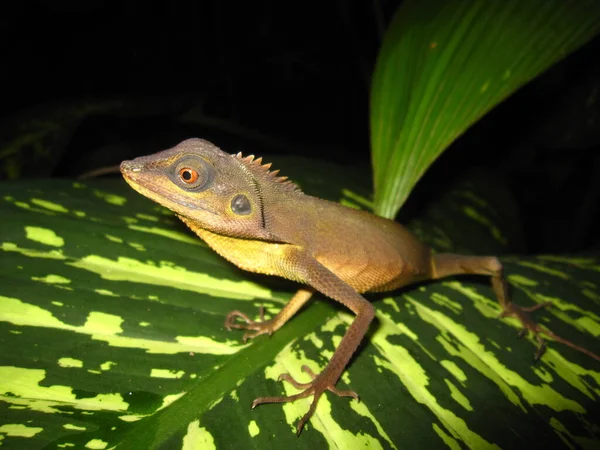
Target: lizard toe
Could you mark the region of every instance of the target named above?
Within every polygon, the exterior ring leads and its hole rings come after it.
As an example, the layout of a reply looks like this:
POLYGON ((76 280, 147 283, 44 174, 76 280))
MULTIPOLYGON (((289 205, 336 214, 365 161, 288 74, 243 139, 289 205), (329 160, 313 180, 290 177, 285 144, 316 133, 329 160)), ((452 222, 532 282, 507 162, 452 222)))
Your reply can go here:
POLYGON ((312 396, 314 396, 308 411, 300 420, 297 425, 297 434, 300 434, 304 426, 314 413, 318 402, 323 393, 328 390, 337 395, 343 397, 351 397, 358 400, 357 392, 350 390, 340 390, 335 387, 335 383, 330 382, 330 378, 326 372, 316 375, 308 366, 303 365, 301 370, 311 376, 312 381, 304 383, 298 382, 288 373, 283 373, 278 377, 278 381, 284 381, 299 389, 304 389, 300 393, 288 396, 272 397, 259 397, 254 400, 252 404, 252 409, 259 405, 267 403, 285 403, 312 396))

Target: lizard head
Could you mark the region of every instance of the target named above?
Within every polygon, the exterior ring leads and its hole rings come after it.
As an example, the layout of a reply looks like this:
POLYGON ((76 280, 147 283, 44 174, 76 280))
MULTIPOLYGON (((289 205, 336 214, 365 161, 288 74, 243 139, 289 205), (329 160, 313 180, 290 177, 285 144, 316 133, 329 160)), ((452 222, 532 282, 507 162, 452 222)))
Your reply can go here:
POLYGON ((279 240, 268 231, 265 223, 263 199, 264 188, 271 189, 273 184, 279 189, 290 191, 298 191, 297 187, 283 177, 276 177, 277 172, 269 172, 270 164, 263 165, 260 159, 227 154, 211 143, 201 139, 187 139, 171 149, 121 162, 120 170, 128 184, 143 195, 171 210, 192 228, 199 227, 216 233, 234 237, 275 241, 279 240))

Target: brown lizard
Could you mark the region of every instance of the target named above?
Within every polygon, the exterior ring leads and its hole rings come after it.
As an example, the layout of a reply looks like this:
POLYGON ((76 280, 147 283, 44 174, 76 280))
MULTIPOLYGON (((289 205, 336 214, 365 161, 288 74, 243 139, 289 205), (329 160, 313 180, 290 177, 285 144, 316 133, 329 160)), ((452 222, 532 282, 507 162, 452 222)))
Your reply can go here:
POLYGON ((546 348, 541 333, 599 360, 599 356, 560 337, 535 323, 527 313, 548 304, 540 304, 530 308, 519 307, 510 301, 501 263, 496 257, 447 254, 435 254, 398 223, 372 214, 304 194, 294 183, 280 176, 258 157, 227 154, 209 142, 199 139, 189 139, 168 150, 122 162, 120 167, 124 178, 135 190, 171 210, 192 230, 220 255, 244 270, 278 276, 305 284, 273 319, 264 320, 254 321, 240 311, 229 312, 225 322, 227 328, 246 329, 244 340, 279 330, 317 291, 348 307, 356 316, 324 370, 317 376, 304 366, 312 381, 305 383, 296 382, 288 373, 279 377, 303 391, 287 397, 260 397, 253 400, 252 409, 260 404, 288 402, 313 395, 313 400, 309 409, 296 426, 298 434, 314 412, 320 397, 327 390, 341 396, 359 398, 354 391, 337 389, 335 385, 368 329, 375 314, 374 307, 360 293, 393 290, 416 282, 463 274, 476 274, 489 276, 503 316, 513 316, 521 322, 525 333, 532 332, 537 338, 539 345, 535 358, 540 357, 546 348))

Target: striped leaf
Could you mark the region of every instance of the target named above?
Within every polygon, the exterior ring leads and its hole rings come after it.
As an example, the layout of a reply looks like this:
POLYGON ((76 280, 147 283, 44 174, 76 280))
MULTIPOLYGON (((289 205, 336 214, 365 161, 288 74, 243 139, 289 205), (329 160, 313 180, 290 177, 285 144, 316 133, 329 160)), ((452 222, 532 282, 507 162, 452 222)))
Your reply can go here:
MULTIPOLYGON (((534 344, 516 339, 516 323, 497 319, 499 311, 486 280, 457 279, 423 285, 374 297, 378 320, 338 385, 358 391, 361 402, 325 394, 305 431, 297 439, 294 424, 308 407, 307 401, 249 408, 255 396, 291 393, 294 389, 275 380, 282 371, 304 379, 299 367, 306 363, 316 372, 324 367, 353 317, 320 297, 270 338, 264 336, 243 345, 240 333, 224 330, 224 315, 236 308, 256 317, 260 304, 274 315, 294 293, 295 284, 241 272, 208 249, 170 214, 117 181, 84 184, 55 180, 3 183, 0 192, 0 443, 6 449, 69 448, 213 448, 357 447, 390 448, 513 448, 529 446, 574 448, 598 445, 600 402, 600 363, 563 346, 553 343, 541 362, 533 362, 534 344)), ((516 300, 524 305, 551 300, 555 306, 540 313, 541 321, 563 336, 593 349, 600 333, 600 264, 597 258, 528 257, 504 259, 516 300)), ((490 218, 490 206, 477 201, 461 220, 487 228, 489 241, 499 238, 480 218, 490 218)), ((359 204, 363 199, 346 191, 345 199, 359 204)), ((323 179, 335 179, 330 167, 321 173, 323 179)), ((314 180, 318 171, 314 166, 309 175, 314 180)), ((417 232, 427 234, 425 223, 417 232)))

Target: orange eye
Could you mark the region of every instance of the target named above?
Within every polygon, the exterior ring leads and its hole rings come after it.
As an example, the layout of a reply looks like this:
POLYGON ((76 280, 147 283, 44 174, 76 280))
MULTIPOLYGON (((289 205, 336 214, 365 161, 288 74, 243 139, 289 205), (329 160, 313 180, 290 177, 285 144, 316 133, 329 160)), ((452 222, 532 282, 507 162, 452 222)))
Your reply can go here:
POLYGON ((194 155, 185 155, 176 161, 168 171, 168 175, 172 182, 180 188, 190 192, 200 192, 206 189, 211 185, 214 178, 214 173, 213 166, 202 158, 194 155))
POLYGON ((192 184, 196 183, 199 177, 199 176, 198 172, 194 169, 188 167, 184 167, 179 170, 179 176, 182 181, 187 184, 192 184))

